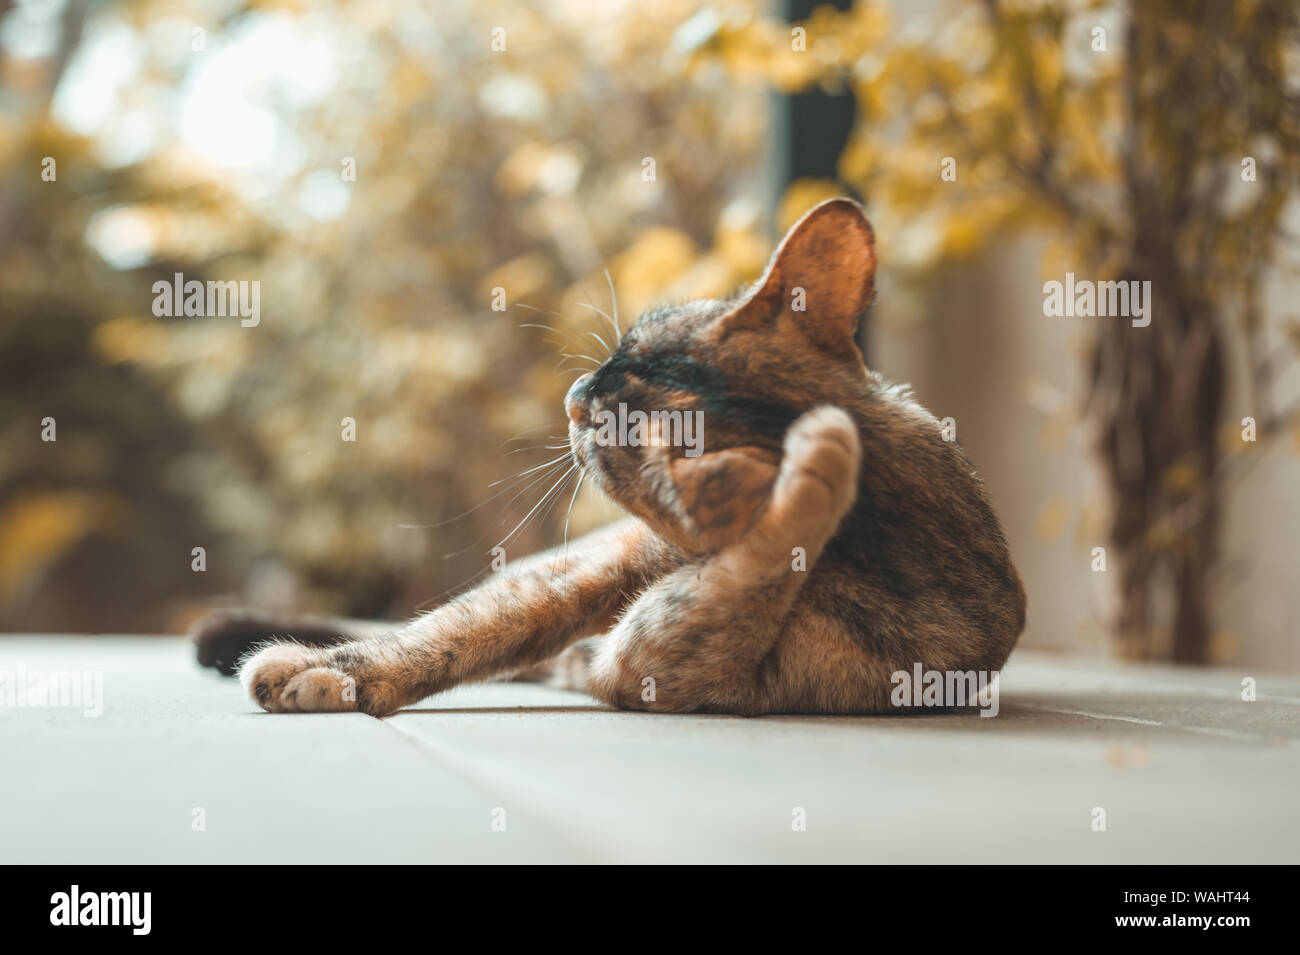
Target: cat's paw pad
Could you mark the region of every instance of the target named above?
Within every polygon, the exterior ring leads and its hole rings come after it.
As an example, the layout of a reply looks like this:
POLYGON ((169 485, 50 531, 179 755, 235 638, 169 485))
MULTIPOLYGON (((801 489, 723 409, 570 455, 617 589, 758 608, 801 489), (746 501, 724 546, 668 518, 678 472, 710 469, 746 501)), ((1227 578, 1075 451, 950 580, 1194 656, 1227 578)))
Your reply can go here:
POLYGON ((267 712, 294 712, 327 711, 350 708, 355 709, 355 692, 350 706, 342 706, 345 675, 325 665, 325 655, 319 650, 291 643, 281 643, 264 648, 245 660, 240 668, 240 679, 252 698, 267 712))
POLYGON ((286 683, 280 697, 282 712, 329 712, 354 711, 358 709, 355 679, 339 670, 331 667, 314 667, 298 673, 286 683))
POLYGON ((860 463, 861 447, 857 429, 847 412, 832 406, 822 406, 802 415, 787 431, 781 471, 774 492, 776 506, 786 518, 813 518, 823 514, 839 518, 849 509, 856 493, 860 463))

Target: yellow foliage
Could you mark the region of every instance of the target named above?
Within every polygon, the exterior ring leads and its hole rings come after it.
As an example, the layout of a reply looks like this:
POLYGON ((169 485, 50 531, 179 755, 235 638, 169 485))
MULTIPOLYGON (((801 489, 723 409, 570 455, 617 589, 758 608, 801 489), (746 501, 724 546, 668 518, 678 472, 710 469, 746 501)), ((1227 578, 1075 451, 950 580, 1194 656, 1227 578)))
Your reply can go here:
POLYGON ((528 253, 504 263, 489 273, 482 283, 481 291, 484 301, 490 300, 495 288, 508 289, 511 302, 527 302, 529 298, 547 286, 552 279, 549 261, 542 255, 535 253, 528 253))
POLYGON ((758 275, 765 266, 771 251, 770 243, 758 234, 756 230, 751 228, 730 228, 720 227, 716 233, 714 251, 724 262, 730 274, 738 278, 746 278, 758 275))
POLYGON ((844 195, 843 189, 831 180, 799 179, 789 186, 782 197, 776 213, 777 228, 783 233, 787 230, 813 206, 822 201, 844 195))
POLYGON ((962 216, 954 216, 949 218, 944 226, 943 245, 946 254, 952 257, 963 257, 971 254, 981 246, 983 238, 989 230, 988 218, 969 214, 962 216))
POLYGON ((0 595, 8 601, 90 533, 112 526, 122 513, 122 505, 110 495, 78 492, 36 492, 10 499, 0 513, 0 595))
POLYGON ((696 260, 696 247, 689 235, 679 229, 663 226, 655 226, 642 231, 625 251, 613 261, 612 270, 617 281, 620 297, 628 306, 628 311, 640 311, 654 303, 662 296, 665 290, 686 273, 696 260))

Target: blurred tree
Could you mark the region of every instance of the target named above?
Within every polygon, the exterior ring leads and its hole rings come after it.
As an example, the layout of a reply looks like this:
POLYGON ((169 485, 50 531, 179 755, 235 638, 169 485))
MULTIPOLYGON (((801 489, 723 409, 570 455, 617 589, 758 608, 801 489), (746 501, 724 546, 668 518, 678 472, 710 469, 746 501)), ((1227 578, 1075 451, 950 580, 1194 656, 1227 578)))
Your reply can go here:
MULTIPOLYGON (((0 384, 10 435, 0 487, 0 624, 80 629, 72 568, 89 565, 112 584, 86 601, 95 629, 175 627, 167 596, 206 592, 357 614, 401 614, 484 571, 498 541, 513 556, 581 531, 609 515, 589 492, 569 509, 575 480, 562 457, 562 398, 572 371, 603 356, 616 291, 622 323, 659 299, 724 294, 758 273, 768 252, 757 203, 766 114, 762 83, 733 84, 723 71, 688 77, 678 30, 698 4, 676 0, 648 7, 568 5, 542 10, 502 0, 453 5, 393 4, 123 0, 92 5, 71 0, 52 26, 54 44, 6 47, 0 65, 0 302, 10 374, 0 384), (153 315, 154 282, 185 280, 260 281, 261 321, 153 315), (47 407, 59 417, 59 442, 42 447, 37 426, 47 407), (191 545, 208 545, 208 576, 189 573, 191 545), (56 523, 51 499, 24 491, 67 489, 56 523), (58 180, 41 181, 42 157, 57 159, 58 180), (26 599, 4 586, 6 572, 21 580, 26 599), (118 542, 106 555, 91 544, 104 534, 118 542), (356 441, 343 441, 343 419, 355 420, 356 441), (59 397, 35 397, 47 383, 59 397)), ((27 36, 35 7, 8 10, 7 38, 27 36)))
MULTIPOLYGON (((16 59, 0 45, 0 422, 0 630, 101 631, 107 622, 120 630, 153 629, 180 601, 230 581, 218 566, 206 581, 191 572, 191 548, 212 537, 186 490, 157 484, 171 457, 192 446, 191 428, 168 404, 159 384, 134 367, 104 365, 90 340, 95 325, 111 317, 109 278, 88 265, 80 241, 95 211, 108 196, 138 196, 142 185, 130 170, 108 170, 93 156, 91 143, 56 126, 48 116, 54 93, 81 41, 88 3, 69 0, 57 15, 55 43, 42 61, 16 59)), ((10 4, 0 4, 0 23, 10 4)))
POLYGON ((1250 355, 1261 441, 1281 433, 1293 412, 1271 406, 1270 381, 1280 366, 1260 318, 1260 276, 1275 263, 1297 174, 1296 9, 1283 1, 957 3, 933 33, 892 33, 882 4, 818 7, 794 26, 747 4, 555 5, 541 12, 504 0, 464 4, 171 0, 18 4, 0 0, 0 321, 5 347, 0 392, 6 431, 0 466, 0 625, 64 629, 165 628, 172 596, 246 589, 256 597, 354 613, 398 613, 484 570, 493 543, 520 553, 597 522, 605 513, 591 496, 570 507, 559 438, 566 373, 601 356, 615 291, 623 321, 660 299, 723 294, 757 274, 770 250, 763 214, 766 92, 850 91, 859 112, 837 179, 797 175, 777 209, 781 228, 821 197, 850 189, 866 196, 893 274, 921 277, 1016 230, 1053 229, 1058 263, 1096 278, 1152 280, 1156 312, 1149 328, 1104 325, 1092 345, 1090 412, 1115 501, 1110 543, 1121 573, 1120 644, 1129 656, 1156 656, 1161 632, 1172 633, 1175 660, 1205 659, 1220 516, 1229 479, 1247 466, 1241 440, 1219 446, 1225 347, 1243 340, 1250 355), (262 322, 153 316, 154 281, 185 278, 261 282, 262 322), (212 540, 208 576, 189 572, 190 546, 212 540), (39 443, 39 420, 50 413, 60 421, 59 442, 39 443), (940 180, 942 157, 958 160, 956 182, 940 180), (58 160, 58 180, 40 178, 46 157, 58 160), (356 420, 357 441, 341 440, 342 419, 356 420), (519 477, 493 487, 512 461, 519 477))

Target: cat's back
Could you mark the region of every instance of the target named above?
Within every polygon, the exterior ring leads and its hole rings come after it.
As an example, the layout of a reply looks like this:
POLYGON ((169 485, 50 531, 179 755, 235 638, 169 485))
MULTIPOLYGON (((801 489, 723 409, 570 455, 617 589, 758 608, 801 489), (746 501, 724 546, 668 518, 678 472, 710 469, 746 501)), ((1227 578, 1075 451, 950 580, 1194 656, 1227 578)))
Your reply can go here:
POLYGON ((1024 626, 1025 596, 1001 526, 972 463, 956 440, 948 440, 941 422, 914 399, 909 387, 893 384, 872 371, 852 413, 859 426, 863 454, 858 497, 809 582, 808 596, 846 623, 863 639, 895 648, 929 642, 936 657, 975 657, 990 668, 999 667, 1024 626))

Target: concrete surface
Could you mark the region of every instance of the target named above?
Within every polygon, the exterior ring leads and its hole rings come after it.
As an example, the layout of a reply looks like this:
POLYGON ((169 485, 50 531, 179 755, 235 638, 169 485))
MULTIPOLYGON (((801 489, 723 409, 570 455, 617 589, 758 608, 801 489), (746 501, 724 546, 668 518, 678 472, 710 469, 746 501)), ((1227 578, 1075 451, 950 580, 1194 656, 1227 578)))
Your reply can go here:
POLYGON ((633 714, 609 710, 582 695, 515 683, 463 688, 381 721, 357 714, 271 716, 258 711, 235 682, 197 667, 185 642, 172 638, 0 637, 0 671, 102 672, 104 712, 96 717, 66 706, 0 706, 0 863, 579 862, 1244 863, 1300 861, 1300 678, 1222 670, 1123 667, 1019 652, 1002 676, 999 716, 913 714, 870 718, 731 718, 633 714), (1241 701, 1241 680, 1256 677, 1258 701, 1241 701), (1106 831, 1093 831, 1096 808, 1105 809, 1106 831))

